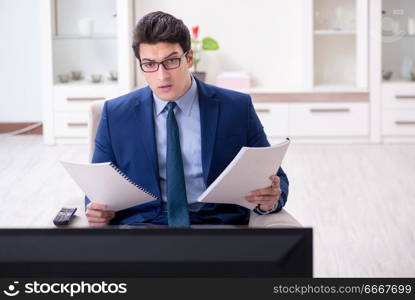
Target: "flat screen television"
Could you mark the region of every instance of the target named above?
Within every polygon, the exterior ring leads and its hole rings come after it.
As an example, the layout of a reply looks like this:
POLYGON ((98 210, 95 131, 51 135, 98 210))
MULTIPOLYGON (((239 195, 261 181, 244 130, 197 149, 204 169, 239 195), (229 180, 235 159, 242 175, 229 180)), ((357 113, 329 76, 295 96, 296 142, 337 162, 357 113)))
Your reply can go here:
POLYGON ((313 277, 313 249, 311 228, 283 228, 211 227, 186 228, 188 229, 160 227, 139 228, 67 229, 0 229, 0 277, 170 277, 313 277))

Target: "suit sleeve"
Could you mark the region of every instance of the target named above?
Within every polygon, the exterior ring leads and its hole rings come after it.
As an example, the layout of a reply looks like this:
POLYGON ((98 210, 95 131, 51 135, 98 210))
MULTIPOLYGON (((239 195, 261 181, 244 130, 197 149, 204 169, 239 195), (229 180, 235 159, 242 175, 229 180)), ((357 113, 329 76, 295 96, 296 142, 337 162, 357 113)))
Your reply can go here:
MULTIPOLYGON (((95 148, 92 160, 92 163, 109 162, 116 163, 115 158, 112 147, 109 129, 107 101, 104 105, 100 122, 98 126, 96 135, 95 140, 95 148)), ((86 195, 85 198, 85 210, 87 205, 91 202, 86 195)))
MULTIPOLYGON (((252 103, 251 99, 249 99, 249 112, 248 135, 248 147, 266 147, 271 145, 268 141, 262 125, 257 115, 252 103)), ((280 179, 280 183, 281 195, 278 201, 278 206, 270 213, 275 213, 280 211, 284 207, 286 203, 288 198, 289 188, 289 182, 288 178, 286 174, 280 166, 276 174, 280 179)))

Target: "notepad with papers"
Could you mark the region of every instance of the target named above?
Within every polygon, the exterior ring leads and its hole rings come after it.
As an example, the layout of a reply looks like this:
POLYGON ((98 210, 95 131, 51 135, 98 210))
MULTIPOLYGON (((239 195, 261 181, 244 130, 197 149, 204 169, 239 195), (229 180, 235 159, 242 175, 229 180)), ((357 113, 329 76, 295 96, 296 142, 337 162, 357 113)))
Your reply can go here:
POLYGON ((245 200, 245 196, 249 195, 251 191, 263 188, 270 186, 270 182, 269 177, 277 172, 281 164, 290 143, 289 138, 287 140, 274 146, 257 148, 251 147, 243 147, 231 162, 217 178, 205 191, 198 199, 198 202, 215 203, 236 204, 251 209, 255 209, 256 205, 245 200))
POLYGON ((117 211, 125 209, 151 201, 156 200, 156 197, 132 181, 113 164, 109 162, 101 163, 74 163, 61 161, 61 163, 74 180, 92 202, 102 203, 108 205, 107 210, 112 210, 117 211))

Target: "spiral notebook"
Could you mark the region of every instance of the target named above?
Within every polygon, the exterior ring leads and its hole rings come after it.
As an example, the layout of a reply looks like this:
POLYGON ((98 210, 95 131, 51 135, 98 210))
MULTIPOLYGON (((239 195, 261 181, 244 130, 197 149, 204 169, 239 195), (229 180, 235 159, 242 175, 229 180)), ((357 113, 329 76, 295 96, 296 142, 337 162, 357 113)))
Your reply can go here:
POLYGON ((74 163, 61 161, 62 165, 92 202, 96 202, 108 205, 108 210, 112 210, 117 211, 125 209, 151 201, 156 200, 156 197, 132 181, 111 162, 97 163, 74 163))
POLYGON ((243 147, 231 162, 209 187, 199 197, 197 201, 200 202, 215 203, 236 204, 251 209, 255 209, 256 205, 245 200, 244 197, 249 195, 251 191, 263 188, 270 186, 271 182, 268 177, 276 173, 280 166, 290 143, 288 137, 285 141, 273 146, 267 147, 243 147))

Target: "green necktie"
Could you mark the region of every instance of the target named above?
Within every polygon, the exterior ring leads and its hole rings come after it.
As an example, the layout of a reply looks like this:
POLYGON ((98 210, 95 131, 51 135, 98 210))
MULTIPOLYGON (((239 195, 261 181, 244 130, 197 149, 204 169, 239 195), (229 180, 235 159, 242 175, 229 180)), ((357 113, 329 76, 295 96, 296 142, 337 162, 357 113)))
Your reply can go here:
POLYGON ((180 144, 179 130, 174 111, 176 104, 174 101, 170 101, 167 105, 168 113, 166 125, 167 129, 167 157, 166 170, 167 192, 168 226, 173 227, 185 227, 190 225, 189 213, 187 199, 183 163, 180 144))

